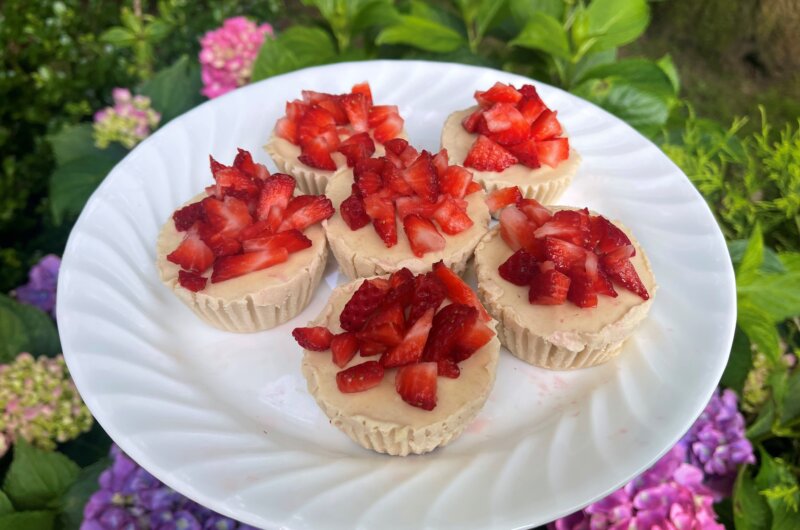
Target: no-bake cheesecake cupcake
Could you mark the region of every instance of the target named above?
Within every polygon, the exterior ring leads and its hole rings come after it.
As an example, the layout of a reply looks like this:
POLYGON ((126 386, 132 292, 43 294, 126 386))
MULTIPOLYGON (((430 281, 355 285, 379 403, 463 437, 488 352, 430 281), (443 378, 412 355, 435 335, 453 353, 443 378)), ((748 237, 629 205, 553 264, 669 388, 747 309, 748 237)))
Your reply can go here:
POLYGON ((407 268, 388 276, 360 279, 335 289, 322 313, 309 327, 295 329, 293 335, 304 350, 302 369, 310 392, 332 423, 365 448, 393 455, 422 454, 447 444, 456 439, 482 408, 494 383, 500 344, 494 333, 495 323, 484 310, 476 296, 456 274, 439 262, 431 272, 414 276, 407 268))
POLYGON ((475 99, 479 105, 452 113, 445 122, 441 136, 441 146, 449 152, 452 163, 462 165, 473 172, 474 178, 490 192, 499 188, 517 186, 524 197, 548 204, 556 201, 569 185, 576 174, 580 161, 578 153, 572 148, 557 117, 557 112, 548 108, 531 85, 524 85, 518 90, 509 85, 497 83, 488 90, 475 92, 475 99))
POLYGON ((279 119, 265 148, 280 171, 294 175, 302 192, 318 194, 324 193, 328 182, 337 170, 353 166, 356 159, 376 153, 381 156, 384 152, 383 144, 391 139, 405 136, 403 129, 404 121, 395 105, 374 105, 369 84, 365 82, 354 86, 349 94, 330 94, 304 90, 301 100, 286 102, 286 115, 279 119))
POLYGON ((585 209, 547 208, 532 199, 521 199, 501 209, 499 225, 490 231, 476 248, 475 259, 479 294, 490 314, 499 321, 498 332, 503 345, 522 360, 541 367, 559 370, 582 368, 603 363, 614 357, 649 312, 656 289, 656 283, 645 253, 627 229, 585 209))
POLYGON ((178 209, 164 225, 157 240, 157 266, 161 280, 189 307, 201 318, 212 325, 228 331, 252 332, 271 328, 296 316, 308 303, 321 278, 328 257, 324 230, 319 223, 333 214, 332 202, 324 196, 295 195, 295 179, 285 174, 270 175, 264 166, 253 162, 251 154, 240 149, 233 165, 228 167, 211 159, 211 170, 216 183, 178 209))
POLYGON ((479 240, 488 229, 489 215, 482 187, 473 181, 471 173, 462 167, 449 164, 446 150, 434 155, 425 151, 419 152, 400 138, 386 143, 386 156, 362 159, 356 163, 353 171, 342 171, 331 180, 326 191, 338 212, 324 224, 329 243, 342 271, 351 279, 390 273, 405 267, 416 273, 429 270, 432 264, 441 260, 459 273, 465 269, 466 264, 479 240))

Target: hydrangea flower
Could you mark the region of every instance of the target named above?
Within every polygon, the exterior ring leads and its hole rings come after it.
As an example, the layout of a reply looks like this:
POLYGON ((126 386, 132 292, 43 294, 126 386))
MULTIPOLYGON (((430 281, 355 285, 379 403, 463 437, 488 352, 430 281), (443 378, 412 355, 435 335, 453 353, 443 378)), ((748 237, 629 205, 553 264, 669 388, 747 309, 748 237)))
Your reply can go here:
POLYGON ((130 149, 147 137, 160 121, 161 115, 151 108, 151 102, 149 98, 141 95, 132 96, 130 90, 123 88, 115 88, 112 92, 114 105, 98 111, 94 116, 94 132, 95 144, 102 149, 107 148, 111 142, 117 142, 130 149))
POLYGON ((12 293, 20 302, 32 305, 54 316, 56 296, 57 278, 61 262, 58 256, 50 254, 42 258, 29 272, 29 280, 27 284, 19 287, 12 293))
POLYGON ((190 500, 166 486, 138 465, 114 444, 110 452, 113 462, 99 477, 100 489, 92 495, 84 508, 84 519, 79 530, 111 530, 124 529, 161 530, 257 530, 252 527, 222 516, 190 500))
POLYGON ((61 443, 77 437, 91 428, 93 420, 68 373, 63 357, 48 358, 43 356, 36 359, 28 353, 21 353, 11 364, 0 365, 0 456, 6 453, 16 438, 21 437, 35 446, 48 450, 55 449, 56 442, 61 443))
POLYGON ((225 20, 222 27, 208 32, 202 37, 199 58, 201 64, 203 88, 201 93, 209 98, 215 98, 249 82, 252 72, 252 66, 266 35, 273 36, 273 27, 266 23, 259 26, 244 17, 234 17, 225 20))

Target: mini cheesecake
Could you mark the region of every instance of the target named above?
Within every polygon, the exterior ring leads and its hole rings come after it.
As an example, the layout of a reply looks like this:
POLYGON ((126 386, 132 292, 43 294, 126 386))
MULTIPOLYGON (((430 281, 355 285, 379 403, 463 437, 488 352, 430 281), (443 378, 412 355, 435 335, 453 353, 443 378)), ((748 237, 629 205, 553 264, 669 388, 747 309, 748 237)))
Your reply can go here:
POLYGON ((554 111, 549 110, 532 85, 526 85, 518 90, 508 85, 498 83, 485 92, 476 91, 477 106, 455 112, 448 117, 442 129, 441 146, 448 151, 453 163, 462 165, 473 172, 474 178, 490 192, 500 188, 518 186, 523 196, 548 204, 558 199, 574 178, 581 160, 577 152, 571 148, 554 111))
POLYGON ((650 309, 657 286, 646 255, 627 229, 587 210, 556 208, 552 212, 529 198, 506 207, 500 212, 500 225, 491 230, 476 248, 475 264, 478 280, 478 293, 490 314, 499 322, 498 333, 503 344, 512 354, 533 365, 556 370, 583 368, 603 363, 616 356, 625 342, 646 317, 650 309))
POLYGON ((162 282, 204 321, 225 331, 252 332, 272 328, 296 316, 309 302, 325 268, 327 249, 324 231, 319 222, 333 214, 331 202, 325 196, 295 195, 295 181, 291 176, 282 174, 269 175, 265 167, 254 163, 248 152, 240 150, 233 166, 228 167, 212 160, 212 172, 217 182, 177 210, 161 229, 157 243, 157 266, 162 282))
POLYGON ((416 274, 430 269, 431 265, 440 260, 457 272, 463 271, 477 244, 488 229, 489 214, 482 188, 472 181, 470 172, 461 167, 450 165, 444 150, 433 157, 425 151, 419 153, 404 140, 395 139, 387 143, 387 156, 364 160, 358 163, 352 172, 340 172, 330 182, 326 191, 338 211, 323 224, 332 251, 345 275, 352 279, 390 273, 406 267, 416 274))
POLYGON ((439 263, 432 272, 415 276, 405 268, 389 276, 360 279, 335 289, 322 313, 309 327, 296 329, 293 334, 304 350, 302 369, 310 392, 333 424, 364 448, 392 455, 422 454, 448 444, 460 435, 482 408, 493 386, 500 345, 494 330, 496 324, 480 306, 476 296, 453 272, 439 263))
POLYGON ((280 171, 293 175, 297 180, 299 188, 306 193, 320 194, 324 193, 328 182, 338 170, 353 166, 358 159, 376 154, 380 156, 384 154, 384 142, 397 137, 404 138, 403 119, 395 105, 374 105, 369 84, 365 82, 354 86, 350 94, 336 95, 303 90, 301 100, 287 102, 285 116, 279 119, 265 148, 280 171))

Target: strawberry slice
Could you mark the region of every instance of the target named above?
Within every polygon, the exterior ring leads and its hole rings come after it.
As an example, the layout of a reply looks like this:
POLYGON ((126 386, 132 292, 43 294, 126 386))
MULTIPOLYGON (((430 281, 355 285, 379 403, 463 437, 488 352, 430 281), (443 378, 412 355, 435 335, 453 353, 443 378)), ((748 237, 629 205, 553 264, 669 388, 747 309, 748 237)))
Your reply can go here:
POLYGON ((413 196, 409 197, 398 197, 395 202, 398 214, 400 218, 404 218, 409 215, 416 214, 429 219, 433 217, 440 204, 437 202, 429 202, 419 197, 413 196))
POLYGON ((242 243, 243 252, 273 251, 284 247, 290 254, 308 248, 312 246, 312 241, 304 235, 299 230, 293 229, 268 236, 260 238, 256 238, 247 240, 242 243))
POLYGON ((247 203, 232 196, 227 196, 222 200, 211 197, 204 198, 202 202, 206 219, 210 230, 216 233, 233 238, 237 236, 242 229, 252 224, 253 222, 247 203))
POLYGON ((387 345, 365 341, 360 341, 360 356, 364 357, 368 357, 382 354, 387 351, 388 347, 387 345))
POLYGON ((414 278, 414 288, 409 306, 409 312, 407 322, 410 326, 423 314, 430 309, 437 310, 446 297, 446 290, 443 284, 433 272, 419 275, 414 278))
POLYGON ((398 114, 394 114, 388 116, 378 125, 373 129, 373 135, 378 142, 383 143, 396 137, 403 131, 404 120, 398 114))
POLYGON ((441 228, 443 232, 449 235, 455 235, 471 227, 474 223, 467 213, 463 205, 459 204, 453 197, 445 196, 444 197, 433 216, 441 228))
POLYGON ((317 351, 325 351, 331 348, 331 343, 334 336, 327 328, 320 326, 314 327, 300 327, 296 328, 292 331, 292 335, 299 345, 306 350, 317 351))
MULTIPOLYGON (((370 128, 375 128, 391 116, 399 116, 399 110, 397 106, 393 105, 381 105, 370 107, 368 115, 368 124, 370 128)), ((395 137, 394 135, 392 138, 388 138, 387 141, 395 137)))
POLYGON ((481 191, 483 191, 483 186, 479 183, 475 181, 472 181, 468 186, 465 195, 469 195, 476 192, 481 191))
POLYGON ((597 294, 594 288, 594 283, 585 270, 579 267, 575 267, 569 272, 570 282, 567 297, 569 301, 582 308, 589 308, 596 307, 598 302, 597 294))
POLYGON ((369 83, 365 81, 366 82, 359 83, 353 86, 351 90, 351 94, 362 94, 364 97, 369 108, 373 106, 373 100, 369 83))
POLYGON ((340 97, 332 95, 326 98, 314 102, 317 106, 324 109, 329 112, 334 119, 335 125, 346 125, 348 122, 348 114, 346 113, 341 101, 340 97))
POLYGON ((433 156, 432 161, 434 167, 436 171, 437 177, 439 178, 440 182, 449 166, 449 157, 448 153, 446 149, 441 149, 437 154, 433 156))
POLYGON ((608 254, 623 246, 632 245, 631 241, 623 231, 603 216, 592 216, 590 220, 592 233, 592 238, 596 243, 596 250, 601 254, 608 254))
POLYGON ((374 227, 379 236, 384 242, 385 246, 389 248, 393 246, 397 243, 397 231, 395 209, 394 203, 377 195, 371 195, 364 198, 364 204, 366 213, 372 218, 374 227))
POLYGON ((501 237, 512 250, 516 251, 523 248, 532 254, 535 254, 534 250, 536 246, 533 226, 526 215, 514 205, 501 209, 499 220, 501 237))
POLYGON ((540 141, 536 143, 536 149, 538 158, 541 164, 547 165, 551 167, 556 167, 561 161, 569 159, 569 143, 567 138, 553 138, 555 139, 540 141))
MULTIPOLYGON (((646 288, 642 282, 635 268, 628 258, 619 259, 614 259, 614 253, 601 257, 601 264, 603 269, 611 280, 618 283, 628 290, 639 296, 644 300, 648 300, 650 296, 646 288)), ((622 246, 617 252, 624 249, 622 246)))
POLYGON ((209 155, 209 159, 212 176, 216 179, 216 174, 220 171, 230 167, 219 162, 212 157, 214 156, 209 155))
POLYGON ((547 108, 543 101, 537 96, 539 95, 535 93, 533 97, 525 97, 517 104, 517 108, 529 124, 532 124, 547 108))
POLYGON ((331 200, 323 195, 321 196, 311 196, 314 198, 309 203, 290 213, 288 205, 285 214, 285 218, 279 228, 279 231, 294 229, 302 231, 309 226, 329 218, 333 215, 334 211, 331 200))
POLYGON ((349 167, 354 167, 358 160, 371 157, 375 151, 375 145, 368 133, 364 132, 356 134, 339 144, 338 151, 345 155, 349 167))
POLYGON ((512 104, 506 103, 496 103, 489 110, 485 111, 483 115, 492 140, 502 145, 507 145, 516 144, 526 140, 529 136, 531 127, 524 117, 512 104))
POLYGON ((470 328, 478 318, 478 312, 474 307, 458 303, 454 303, 444 307, 435 314, 433 322, 423 354, 423 360, 428 361, 438 361, 444 359, 451 359, 451 353, 456 344, 466 330, 470 328))
POLYGON ((517 158, 498 144, 487 137, 480 134, 472 146, 464 161, 464 166, 473 168, 482 171, 489 171, 500 172, 517 163, 517 158))
POLYGON ((299 161, 310 167, 331 171, 337 170, 337 167, 330 154, 333 148, 330 147, 329 143, 324 137, 316 136, 304 142, 301 148, 301 155, 297 157, 299 161))
POLYGON ((521 286, 530 285, 532 279, 539 271, 538 263, 535 257, 523 249, 519 249, 498 267, 499 275, 504 279, 515 285, 521 286))
POLYGON ((386 158, 397 168, 404 168, 406 165, 401 157, 409 147, 408 141, 401 138, 394 138, 384 143, 386 158))
MULTIPOLYGON (((237 238, 241 236, 241 231, 235 238, 230 234, 216 231, 207 224, 198 223, 199 230, 198 231, 199 236, 203 241, 211 250, 215 257, 227 256, 240 253, 242 248, 241 244, 237 238)), ((242 232, 248 228, 247 226, 242 232)))
POLYGON ((516 204, 522 199, 522 195, 518 186, 511 187, 499 188, 489 193, 486 199, 486 203, 491 214, 493 214, 505 207, 516 204))
POLYGON ((287 101, 285 105, 285 115, 290 121, 294 122, 298 122, 302 117, 309 105, 303 101, 299 100, 294 100, 292 101, 287 101))
POLYGON ((545 223, 535 230, 534 234, 536 238, 552 237, 568 241, 576 245, 587 246, 591 236, 591 224, 589 219, 588 210, 577 211, 571 210, 561 210, 554 213, 550 221, 545 223))
POLYGON ((401 367, 397 372, 395 379, 395 389, 404 401, 413 406, 429 411, 435 408, 437 401, 437 364, 434 362, 425 362, 401 367))
POLYGON ((539 168, 541 164, 538 157, 537 146, 537 141, 533 139, 529 139, 513 145, 507 145, 506 149, 518 159, 519 163, 534 169, 539 168))
POLYGON ((194 202, 174 212, 172 217, 177 231, 181 232, 189 230, 195 223, 202 218, 204 210, 201 202, 194 202))
POLYGON ((378 158, 368 158, 358 161, 354 167, 353 170, 354 177, 356 181, 365 173, 370 172, 380 175, 383 171, 386 161, 384 157, 378 158))
POLYGON ((546 259, 553 262, 557 270, 563 273, 569 273, 570 270, 576 267, 582 267, 586 259, 587 251, 580 246, 558 239, 551 237, 545 237, 545 251, 546 259))
POLYGON ((398 344, 402 341, 405 331, 405 320, 403 308, 400 303, 392 303, 379 308, 366 322, 361 331, 357 332, 357 337, 360 341, 375 342, 389 346, 394 346, 398 344))
POLYGON ((369 361, 353 366, 337 373, 336 380, 338 389, 343 393, 352 393, 366 391, 379 385, 383 379, 384 375, 384 367, 377 361, 369 361))
POLYGON ((213 271, 211 277, 211 282, 216 283, 264 269, 277 264, 284 262, 288 259, 289 253, 287 249, 280 248, 273 251, 266 251, 252 252, 239 255, 231 255, 218 258, 214 264, 213 271))
POLYGON ((384 300, 383 304, 400 303, 404 308, 408 305, 412 299, 414 287, 414 276, 409 269, 403 267, 390 275, 389 282, 389 291, 384 300))
POLYGON ((301 144, 311 140, 323 132, 329 130, 335 130, 336 124, 335 118, 327 110, 317 106, 311 106, 306 108, 302 116, 298 121, 298 137, 301 144))
POLYGON ((441 261, 433 264, 433 272, 444 285, 448 298, 455 303, 471 306, 476 308, 481 319, 488 322, 491 318, 479 300, 474 291, 455 273, 441 261))
POLYGON ((586 260, 584 265, 586 273, 591 283, 593 290, 598 294, 602 294, 613 297, 617 297, 618 295, 606 273, 600 265, 598 256, 593 252, 587 252, 586 260))
POLYGON ((430 153, 426 151, 423 151, 414 162, 403 171, 402 176, 417 195, 430 202, 435 202, 439 194, 439 185, 435 170, 430 153))
POLYGON ((356 291, 345 305, 340 315, 340 326, 347 331, 357 331, 361 330, 368 318, 381 304, 388 290, 388 284, 383 289, 379 283, 374 280, 364 280, 356 291))
POLYGON ((359 348, 359 343, 354 333, 350 332, 344 332, 333 337, 330 344, 330 348, 332 352, 332 360, 338 367, 343 368, 350 362, 357 352, 359 348))
POLYGON ((550 269, 535 275, 530 283, 529 298, 530 303, 542 305, 559 305, 565 303, 570 287, 571 280, 568 276, 554 269, 550 269))
POLYGON ((551 220, 553 216, 547 208, 534 199, 522 198, 517 203, 517 208, 521 210, 536 227, 540 226, 551 220))
POLYGON ((370 218, 366 213, 362 200, 357 195, 351 194, 348 198, 343 201, 339 207, 339 211, 342 217, 342 218, 351 230, 357 230, 365 226, 370 223, 370 218))
POLYGON ((531 124, 530 129, 531 136, 533 139, 538 141, 545 140, 557 137, 562 134, 562 128, 557 118, 557 112, 548 109, 543 111, 537 119, 531 124))
POLYGON ((366 132, 369 127, 368 121, 369 105, 364 94, 356 93, 353 93, 342 96, 341 104, 348 120, 356 132, 366 132))
POLYGON ((451 357, 456 363, 467 359, 472 356, 475 352, 485 345, 495 336, 495 332, 489 327, 476 318, 472 325, 466 328, 458 339, 457 339, 451 352, 451 357))
POLYGON ((393 192, 400 196, 414 195, 414 191, 405 179, 400 169, 391 164, 387 164, 383 171, 383 180, 388 188, 393 192))
POLYGON ((431 221, 418 215, 412 214, 403 218, 403 224, 404 230, 407 236, 413 253, 418 257, 423 257, 425 253, 440 251, 444 249, 446 244, 444 237, 438 231, 431 221))
POLYGON ((444 358, 437 361, 437 365, 438 375, 444 377, 455 379, 460 376, 460 370, 456 362, 449 358, 444 358))
POLYGON ((207 278, 204 277, 197 273, 184 270, 179 270, 178 275, 178 281, 181 286, 190 291, 195 292, 201 291, 207 285, 207 278))
POLYGON ((381 364, 386 368, 392 368, 419 362, 420 360, 432 326, 434 315, 434 309, 430 308, 418 318, 414 324, 410 327, 403 338, 401 343, 385 352, 380 359, 381 364))
MULTIPOLYGON (((470 185, 473 181, 472 173, 466 169, 460 166, 448 166, 441 172, 437 166, 437 159, 441 154, 441 152, 434 157, 434 165, 437 169, 441 193, 448 194, 456 198, 462 198, 466 196, 470 185)), ((444 163, 447 163, 446 158, 444 163)))
POLYGON ((475 98, 482 107, 489 107, 495 103, 506 103, 515 104, 522 98, 522 94, 512 86, 497 82, 487 91, 475 91, 475 98))
POLYGON ((298 128, 296 122, 292 121, 288 117, 283 117, 278 120, 275 127, 275 135, 286 140, 293 144, 297 145, 299 141, 298 132, 298 128))
POLYGON ((333 95, 328 93, 320 92, 309 90, 301 90, 303 101, 306 105, 311 105, 319 103, 321 101, 334 97, 333 95))
POLYGON ((384 187, 384 183, 380 173, 372 171, 362 171, 355 175, 354 174, 356 184, 361 195, 364 197, 378 193, 384 187))
MULTIPOLYGON (((483 120, 483 115, 484 109, 480 107, 462 120, 462 125, 466 131, 470 133, 474 133, 478 132, 480 122, 483 120)), ((483 125, 485 126, 485 121, 483 125)))
POLYGON ((277 173, 264 180, 258 203, 256 210, 256 218, 259 220, 269 220, 269 223, 273 230, 278 228, 284 211, 292 197, 295 188, 296 182, 292 176, 281 173, 277 173), (271 214, 273 206, 277 208, 275 212, 271 214))
POLYGON ((214 175, 216 182, 216 196, 221 198, 229 194, 234 194, 246 198, 258 196, 259 190, 259 185, 249 176, 235 167, 228 167, 218 170, 214 175))
POLYGON ((234 160, 233 166, 258 182, 262 181, 271 175, 264 164, 255 163, 250 152, 237 147, 237 154, 234 160))

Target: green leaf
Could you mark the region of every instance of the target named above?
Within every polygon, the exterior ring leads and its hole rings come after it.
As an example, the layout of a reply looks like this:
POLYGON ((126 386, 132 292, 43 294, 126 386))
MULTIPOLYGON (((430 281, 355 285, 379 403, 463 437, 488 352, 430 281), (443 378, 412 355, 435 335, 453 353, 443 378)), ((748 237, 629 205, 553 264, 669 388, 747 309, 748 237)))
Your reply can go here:
POLYGON ((773 364, 778 362, 781 354, 778 331, 770 314, 754 304, 747 298, 738 300, 737 323, 746 334, 749 339, 756 347, 761 352, 768 357, 773 364))
POLYGON ((734 336, 730 357, 726 366, 720 382, 724 386, 733 389, 737 394, 741 395, 745 381, 753 363, 750 342, 744 332, 737 326, 734 336))
POLYGON ((30 445, 22 439, 18 439, 15 444, 13 458, 3 485, 4 490, 16 508, 24 510, 33 510, 49 508, 57 505, 58 500, 62 494, 75 480, 79 473, 79 467, 65 456, 57 452, 49 452, 38 449, 30 445))
POLYGON ((172 26, 163 20, 155 20, 145 27, 145 35, 151 43, 156 43, 161 41, 167 37, 172 30, 172 26))
POLYGON ((775 410, 773 401, 770 399, 763 405, 757 417, 747 429, 746 432, 746 436, 751 440, 757 440, 771 433, 775 418, 775 410))
POLYGON ((537 13, 542 13, 558 20, 562 19, 564 12, 565 2, 562 0, 508 0, 509 9, 513 19, 523 24, 532 16, 537 13))
POLYGON ((549 15, 542 13, 536 13, 531 16, 523 29, 518 36, 509 43, 509 44, 543 51, 551 55, 564 59, 569 59, 571 55, 567 34, 559 21, 549 15))
POLYGON ((505 6, 507 0, 479 0, 477 12, 475 19, 478 39, 481 40, 488 30, 495 25, 498 15, 505 6))
POLYGON ((382 27, 392 25, 400 21, 399 14, 391 2, 383 0, 367 2, 360 6, 353 18, 352 27, 353 32, 361 32, 371 27, 377 26, 382 27))
POLYGON ((752 477, 749 472, 749 466, 741 466, 737 475, 733 491, 733 511, 736 530, 768 530, 771 522, 771 512, 766 500, 759 492, 752 477))
POLYGON ((116 46, 125 47, 132 46, 136 41, 136 36, 128 29, 121 27, 113 27, 101 34, 100 39, 103 42, 116 46))
POLYGON ((99 184, 122 157, 124 152, 120 149, 109 148, 104 150, 96 149, 91 154, 77 158, 57 167, 51 176, 49 197, 52 214, 56 224, 60 224, 65 217, 78 215, 88 199, 99 184))
POLYGON ((466 44, 464 37, 454 30, 435 21, 410 15, 401 15, 399 23, 384 29, 377 35, 376 44, 403 44, 429 51, 438 52, 451 52, 466 44))
POLYGON ((783 274, 766 274, 757 273, 754 279, 738 287, 739 296, 745 297, 751 302, 770 315, 774 323, 778 323, 788 318, 800 315, 800 272, 783 274))
POLYGON ((796 272, 800 272, 800 252, 782 252, 778 254, 778 258, 787 271, 796 272))
POLYGON ((0 364, 11 362, 19 353, 25 351, 28 345, 30 340, 27 334, 24 324, 20 318, 13 310, 0 306, 0 364))
POLYGON ((747 245, 745 252, 739 265, 736 270, 737 286, 741 287, 750 283, 755 279, 758 272, 764 261, 764 245, 762 232, 759 225, 756 224, 747 245))
POLYGON ((611 85, 615 84, 624 84, 633 86, 643 91, 661 98, 665 101, 670 101, 674 95, 672 84, 668 76, 655 62, 646 59, 634 58, 632 59, 624 59, 599 65, 585 72, 578 82, 595 79, 611 85))
POLYGON ((656 63, 669 79, 672 85, 675 96, 680 92, 680 81, 679 74, 670 54, 666 54, 656 62, 656 63))
POLYGON ((0 516, 8 514, 14 512, 14 508, 10 500, 4 492, 0 489, 0 516))
POLYGON ((602 52, 585 54, 572 68, 571 79, 569 79, 570 87, 575 86, 580 80, 585 78, 586 73, 599 66, 613 63, 617 61, 617 49, 611 49, 602 52))
POLYGON ((11 530, 52 530, 55 526, 55 512, 49 511, 24 511, 0 516, 0 528, 11 530))
POLYGON ((591 79, 582 83, 572 91, 576 94, 595 103, 624 120, 637 129, 649 136, 655 133, 659 128, 665 124, 669 115, 669 103, 661 96, 640 87, 629 84, 621 80, 614 80, 610 82, 606 80, 591 79))
POLYGON ((83 517, 83 513, 84 507, 93 493, 99 489, 99 476, 110 464, 112 460, 104 458, 81 470, 75 482, 69 487, 61 498, 59 513, 59 520, 63 530, 79 530, 83 517))
POLYGON ((782 459, 774 458, 762 447, 760 451, 761 466, 755 480, 755 484, 761 494, 765 497, 772 514, 772 523, 770 527, 773 530, 795 530, 800 527, 800 512, 798 512, 798 501, 800 497, 797 480, 788 466, 782 459))
MULTIPOLYGON (((15 356, 22 351, 26 351, 36 355, 54 356, 62 351, 57 330, 50 316, 37 308, 30 305, 19 303, 7 296, 0 294, 0 315, 6 315, 5 311, 13 313, 21 323, 25 340, 20 350, 13 354, 15 356)), ((7 337, 4 333, 0 332, 0 343, 4 342, 7 337)), ((17 344, 17 340, 9 339, 11 343, 17 344)))
POLYGON ((256 81, 284 73, 310 66, 334 62, 337 58, 335 45, 329 33, 320 28, 301 26, 293 26, 286 30, 275 39, 267 39, 262 46, 253 66, 252 80, 256 81))
POLYGON ((59 445, 59 451, 71 459, 82 467, 89 465, 107 456, 109 452, 112 441, 96 420, 89 431, 72 440, 66 442, 59 445))
MULTIPOLYGON (((766 273, 785 273, 790 270, 783 262, 781 256, 768 247, 764 247, 764 260, 759 270, 766 273)), ((741 263, 749 241, 745 239, 727 241, 728 250, 734 265, 737 266, 741 263)), ((800 273, 800 267, 796 270, 800 273)))
POLYGON ((48 138, 51 143, 57 163, 61 165, 76 159, 93 154, 98 148, 94 145, 93 130, 93 125, 90 123, 82 123, 77 125, 69 126, 63 128, 57 133, 52 135, 48 138))
MULTIPOLYGON (((588 23, 588 37, 593 40, 591 51, 600 51, 621 46, 637 39, 645 30, 649 23, 650 14, 646 0, 593 0, 586 10, 586 16, 588 23)), ((580 47, 582 43, 575 43, 580 47)))
POLYGON ((153 108, 162 114, 160 125, 163 125, 179 115, 193 108, 202 101, 200 71, 196 61, 190 60, 187 56, 183 56, 170 66, 156 73, 154 77, 142 85, 139 92, 143 95, 150 97, 153 108))
POLYGON ((800 369, 795 369, 793 374, 789 378, 787 383, 786 392, 783 400, 780 424, 785 425, 799 418, 800 418, 800 369))

